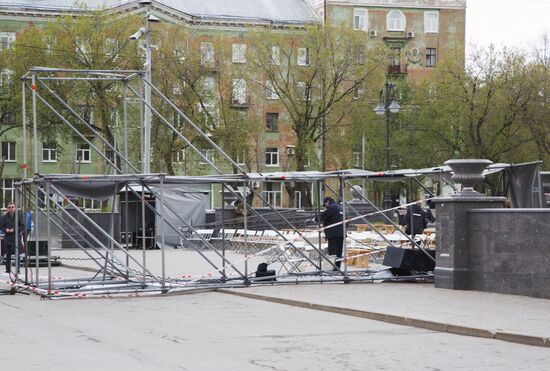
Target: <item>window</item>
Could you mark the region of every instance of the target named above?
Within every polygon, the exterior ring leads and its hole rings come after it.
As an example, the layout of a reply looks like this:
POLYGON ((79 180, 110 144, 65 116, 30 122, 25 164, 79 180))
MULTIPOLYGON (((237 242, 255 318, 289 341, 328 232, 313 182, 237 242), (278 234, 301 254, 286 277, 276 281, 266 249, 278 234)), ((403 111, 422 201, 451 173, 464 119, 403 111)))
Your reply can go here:
POLYGON ((282 183, 278 182, 265 182, 264 185, 265 189, 263 192, 264 203, 264 207, 270 206, 281 207, 282 205, 282 183))
POLYGON ((297 63, 300 66, 309 66, 310 64, 310 59, 309 48, 298 48, 297 63))
POLYGON ((278 122, 279 114, 277 113, 266 113, 266 127, 267 131, 271 131, 275 132, 278 131, 278 122))
POLYGON ((242 105, 246 104, 246 81, 243 79, 233 79, 232 82, 232 103, 235 104, 242 105))
POLYGON ((266 166, 269 167, 275 167, 279 166, 279 149, 277 148, 266 148, 266 166))
POLYGON ((94 121, 94 107, 90 105, 88 105, 82 104, 84 105, 79 105, 77 108, 77 112, 81 118, 89 124, 93 125, 94 121))
POLYGON ((78 162, 83 163, 91 163, 91 152, 90 145, 86 143, 80 143, 82 144, 77 144, 76 154, 76 158, 78 162))
POLYGON ((357 82, 354 88, 353 99, 358 99, 365 94, 365 86, 364 82, 357 82))
POLYGON ((364 50, 359 49, 355 51, 355 63, 359 65, 362 65, 366 63, 366 59, 365 52, 364 50))
POLYGON ((84 208, 86 210, 93 210, 98 211, 102 209, 102 207, 103 201, 86 198, 79 198, 76 202, 76 204, 80 207, 84 208))
POLYGON ((426 53, 426 67, 430 67, 432 68, 436 66, 436 61, 437 57, 436 52, 436 48, 427 48, 426 53))
POLYGON ((265 91, 266 99, 274 100, 279 98, 279 97, 274 87, 273 82, 268 80, 267 82, 266 80, 265 91))
POLYGON ((184 163, 186 158, 186 153, 185 148, 181 148, 175 152, 175 163, 184 163))
POLYGON ((439 29, 439 13, 434 11, 424 12, 424 29, 425 33, 438 33, 439 29))
POLYGON ((0 94, 7 94, 12 84, 12 79, 13 71, 8 69, 3 69, 0 73, 0 94))
POLYGON ((14 199, 14 190, 15 192, 14 181, 16 179, 1 179, 2 191, 2 202, 4 207, 6 207, 8 203, 13 201, 14 199))
POLYGON ((270 63, 273 65, 280 65, 280 48, 277 46, 272 46, 271 51, 271 58, 270 63))
POLYGON ((232 44, 232 62, 235 63, 246 63, 246 44, 232 44))
POLYGON ((198 111, 203 115, 203 119, 204 127, 208 129, 212 129, 218 125, 219 121, 219 112, 218 108, 214 102, 203 102, 203 105, 199 104, 198 111))
POLYGON ((302 81, 298 81, 296 86, 298 98, 304 100, 308 100, 309 98, 309 91, 308 87, 306 83, 302 81))
POLYGON ((215 152, 214 149, 201 149, 200 153, 201 151, 202 156, 200 156, 199 164, 209 164, 208 160, 210 163, 214 163, 215 152))
POLYGON ((120 159, 119 155, 112 150, 110 149, 106 149, 104 153, 105 159, 104 158, 104 163, 106 167, 110 167, 114 165, 112 165, 113 163, 116 167, 120 167, 120 159))
POLYGON ((322 9, 321 8, 318 12, 320 22, 322 23, 320 24, 324 24, 325 19, 324 18, 324 10, 322 9))
POLYGON ((234 159, 238 166, 245 166, 246 164, 246 152, 242 151, 244 152, 238 152, 235 157, 235 159, 234 159))
POLYGON ((57 162, 57 148, 56 144, 47 143, 43 143, 42 156, 42 162, 57 162))
POLYGON ((389 73, 392 74, 400 74, 401 72, 401 48, 399 47, 391 47, 391 51, 389 57, 389 73))
POLYGON ((205 65, 214 62, 214 46, 212 43, 208 42, 204 42, 200 44, 201 65, 205 65))
POLYGON ((354 9, 354 30, 365 31, 369 30, 368 29, 368 13, 366 9, 354 9))
POLYGON ((405 17, 402 12, 395 10, 393 10, 388 13, 387 18, 387 30, 390 31, 405 31, 406 21, 405 17))
POLYGON ((14 32, 0 32, 0 50, 4 50, 10 48, 13 43, 15 42, 16 38, 16 33, 14 32))
POLYGON ((209 96, 213 94, 215 86, 215 80, 214 76, 204 76, 203 75, 202 80, 203 93, 209 96))
POLYGON ((16 143, 14 142, 2 142, 1 151, 2 149, 2 158, 7 162, 15 162, 16 160, 16 143))

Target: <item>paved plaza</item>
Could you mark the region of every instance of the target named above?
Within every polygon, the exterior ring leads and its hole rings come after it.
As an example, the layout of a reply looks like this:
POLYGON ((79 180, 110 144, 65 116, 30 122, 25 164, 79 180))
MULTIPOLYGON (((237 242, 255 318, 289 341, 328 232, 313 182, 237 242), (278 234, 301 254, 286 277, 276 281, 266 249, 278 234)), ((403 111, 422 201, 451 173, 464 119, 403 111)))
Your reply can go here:
MULTIPOLYGON (((328 284, 267 286, 218 291, 203 291, 164 297, 101 299, 41 300, 35 295, 0 296, 0 305, 3 321, 0 332, 3 355, 2 368, 13 370, 127 370, 379 370, 550 370, 550 347, 521 344, 527 340, 550 338, 550 300, 476 292, 434 289, 433 284, 386 283, 328 284), (525 335, 508 341, 461 335, 419 326, 419 321, 406 326, 360 317, 361 313, 375 313, 481 330, 525 335), (351 315, 325 310, 330 309, 352 310, 351 315)), ((183 253, 175 249, 171 254, 170 274, 176 274, 176 268, 189 265, 174 262, 174 257, 183 253)), ((83 274, 87 272, 64 268, 54 268, 56 274, 83 274)), ((147 253, 152 263, 158 258, 159 251, 147 253)), ((78 256, 77 252, 59 251, 64 256, 78 256)))

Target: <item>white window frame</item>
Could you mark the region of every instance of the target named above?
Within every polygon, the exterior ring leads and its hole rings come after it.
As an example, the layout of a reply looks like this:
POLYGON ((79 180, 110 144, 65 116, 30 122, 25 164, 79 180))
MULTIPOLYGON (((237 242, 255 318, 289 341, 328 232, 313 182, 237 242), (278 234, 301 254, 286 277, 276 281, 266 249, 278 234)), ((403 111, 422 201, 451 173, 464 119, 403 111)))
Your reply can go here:
POLYGON ((1 155, 3 159, 5 156, 5 162, 16 162, 17 160, 17 143, 14 141, 2 141, 1 144, 2 148, 1 149, 2 151, 1 155), (4 153, 4 146, 5 142, 7 145, 7 153, 4 153))
POLYGON ((207 101, 202 103, 202 106, 199 102, 198 106, 198 110, 204 117, 204 122, 205 126, 211 129, 218 125, 219 121, 219 109, 215 102, 207 101))
POLYGON ((265 95, 266 99, 271 100, 275 100, 279 99, 279 96, 275 89, 272 81, 271 80, 267 80, 265 84, 265 95))
POLYGON ((2 179, 1 178, 3 207, 7 207, 7 203, 13 202, 14 198, 15 187, 14 184, 17 179, 2 179))
POLYGON ((298 48, 297 55, 297 65, 300 66, 309 66, 310 64, 310 55, 309 48, 298 48))
POLYGON ((439 12, 435 11, 428 11, 424 12, 424 30, 426 34, 431 33, 435 33, 435 34, 439 33, 439 12))
POLYGON ((210 63, 214 63, 215 59, 215 55, 214 44, 210 42, 202 42, 200 45, 200 49, 201 65, 204 65, 210 63))
POLYGON ((276 207, 282 207, 282 182, 264 182, 264 190, 262 193, 262 197, 265 199, 264 206, 270 205, 276 207), (267 190, 268 184, 273 187, 271 190, 267 190), (278 190, 273 188, 277 188, 278 186, 278 190))
POLYGON ((309 96, 306 82, 302 81, 297 81, 296 84, 297 84, 296 87, 298 94, 299 98, 302 100, 309 100, 309 96))
POLYGON ((16 32, 0 32, 0 50, 2 50, 9 49, 16 40, 16 32))
POLYGON ((271 47, 271 49, 270 64, 275 65, 280 65, 280 47, 275 45, 271 47))
POLYGON ((56 163, 58 162, 57 157, 57 149, 56 145, 52 146, 52 143, 43 143, 42 150, 42 162, 45 163, 56 163), (48 154, 45 158, 44 154, 46 153, 48 154))
POLYGON ((243 152, 240 152, 235 155, 235 163, 240 166, 245 166, 246 164, 246 154, 243 150, 243 152))
POLYGON ((359 31, 368 31, 368 10, 363 8, 354 8, 353 15, 353 29, 359 31))
POLYGON ((12 80, 13 70, 7 69, 2 69, 0 73, 0 88, 2 88, 2 89, 8 86, 12 80))
POLYGON ((231 96, 232 103, 237 104, 243 105, 246 104, 247 98, 246 80, 241 78, 242 79, 233 79, 232 82, 232 98, 231 96))
POLYGON ((239 44, 236 43, 232 44, 232 63, 238 63, 242 64, 246 63, 246 44, 238 43, 239 44))
POLYGON ((387 31, 405 31, 406 27, 406 18, 403 12, 402 12, 398 10, 391 10, 387 15, 386 24, 387 22, 387 31))
POLYGON ((271 147, 267 147, 265 153, 265 166, 268 167, 279 167, 279 148, 271 147))
POLYGON ((205 94, 208 95, 212 95, 214 92, 216 81, 214 76, 204 76, 200 79, 202 79, 202 86, 205 94))
POLYGON ((75 159, 81 163, 91 163, 91 148, 90 144, 86 143, 77 143, 76 148, 76 157, 75 159), (80 159, 79 161, 79 153, 81 154, 80 159), (87 146, 89 148, 84 148, 83 146, 87 146))
MULTIPOLYGON (((201 153, 212 163, 215 163, 215 150, 213 149, 200 149, 201 153)), ((201 156, 199 156, 199 164, 204 165, 211 165, 201 156)))
POLYGON ((79 198, 77 202, 78 203, 82 203, 82 207, 87 211, 101 211, 103 202, 104 201, 87 198, 79 198))
POLYGON ((186 152, 185 148, 180 148, 182 149, 177 150, 175 154, 175 158, 174 162, 180 164, 185 162, 186 158, 186 152))

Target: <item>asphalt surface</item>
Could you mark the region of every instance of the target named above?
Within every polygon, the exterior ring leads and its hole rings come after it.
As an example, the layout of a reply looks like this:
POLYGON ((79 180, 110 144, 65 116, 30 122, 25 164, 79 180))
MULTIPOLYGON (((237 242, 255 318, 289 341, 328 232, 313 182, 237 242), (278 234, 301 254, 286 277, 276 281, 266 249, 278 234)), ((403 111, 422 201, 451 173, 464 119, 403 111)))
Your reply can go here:
MULTIPOLYGON (((191 294, 142 298, 42 300, 38 296, 21 294, 0 296, 0 314, 3 319, 0 329, 0 346, 2 350, 2 370, 152 370, 464 370, 550 370, 550 300, 479 292, 435 289, 432 283, 378 283, 345 284, 341 283, 261 286, 227 290, 195 292, 191 294)), ((174 250, 167 252, 167 273, 174 276, 182 272, 196 274, 211 269, 186 252, 174 250)), ((77 260, 80 252, 60 251, 64 262, 75 266, 53 268, 53 275, 75 277, 90 275, 85 269, 94 266, 89 260, 77 260)), ((159 269, 160 251, 148 252, 147 260, 152 269, 159 269)), ((8 288, 5 276, 0 288, 8 288)), ((41 268, 40 275, 47 273, 41 268)))

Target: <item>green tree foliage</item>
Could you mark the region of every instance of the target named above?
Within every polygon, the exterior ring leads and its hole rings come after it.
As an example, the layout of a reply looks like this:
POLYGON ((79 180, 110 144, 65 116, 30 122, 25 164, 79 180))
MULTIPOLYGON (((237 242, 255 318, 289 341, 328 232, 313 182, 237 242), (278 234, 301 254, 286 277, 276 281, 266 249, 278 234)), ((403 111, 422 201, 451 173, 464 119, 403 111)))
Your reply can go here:
MULTIPOLYGON (((378 81, 385 66, 384 50, 367 44, 364 32, 351 31, 349 27, 325 25, 324 27, 309 27, 304 31, 293 33, 282 33, 276 30, 267 30, 251 36, 251 42, 254 51, 252 64, 264 89, 275 93, 289 115, 296 142, 295 155, 295 169, 299 171, 305 170, 311 148, 325 136, 332 144, 337 143, 346 136, 345 127, 350 125, 350 110, 354 104, 359 104, 367 94, 373 94, 369 88, 374 81, 378 81)), ((302 191, 302 200, 310 200, 307 183, 294 186, 289 184, 285 185, 291 199, 296 189, 302 191)), ((345 150, 348 159, 351 151, 348 146, 345 150)))

